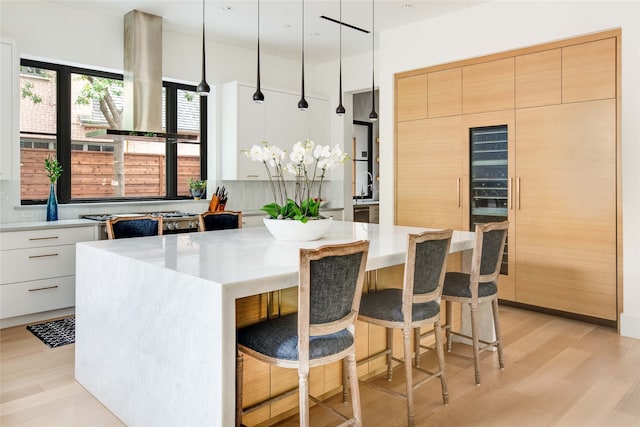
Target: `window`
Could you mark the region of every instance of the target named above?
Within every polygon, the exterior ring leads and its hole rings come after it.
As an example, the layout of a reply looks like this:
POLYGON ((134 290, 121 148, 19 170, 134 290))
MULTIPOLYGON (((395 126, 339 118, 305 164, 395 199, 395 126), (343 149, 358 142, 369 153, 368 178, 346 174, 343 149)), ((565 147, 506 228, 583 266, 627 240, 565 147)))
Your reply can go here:
POLYGON ((206 179, 206 102, 197 95, 193 86, 168 82, 163 82, 162 130, 166 132, 178 132, 199 136, 200 144, 129 140, 125 137, 93 138, 85 136, 89 132, 105 128, 122 129, 123 82, 121 75, 23 59, 20 78, 21 98, 20 130, 21 174, 21 199, 23 204, 45 203, 50 187, 43 166, 45 157, 52 154, 59 159, 64 169, 63 175, 58 182, 57 195, 60 203, 82 202, 189 198, 188 177, 206 179))

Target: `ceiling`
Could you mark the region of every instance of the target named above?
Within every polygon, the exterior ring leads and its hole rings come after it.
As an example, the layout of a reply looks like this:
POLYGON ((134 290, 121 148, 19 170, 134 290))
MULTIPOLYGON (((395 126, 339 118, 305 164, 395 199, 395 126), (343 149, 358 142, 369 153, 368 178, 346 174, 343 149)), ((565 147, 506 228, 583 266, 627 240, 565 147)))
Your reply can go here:
MULTIPOLYGON (((165 30, 180 32, 200 37, 202 30, 202 1, 198 0, 48 0, 55 3, 122 19, 128 11, 135 9, 161 16, 165 30)), ((302 0, 260 0, 260 39, 262 52, 294 59, 300 58, 302 25, 302 0)), ((255 49, 257 37, 257 12, 258 0, 204 0, 206 38, 245 48, 255 49)), ((336 59, 339 53, 339 25, 319 17, 323 15, 340 21, 340 0, 304 0, 305 15, 305 62, 320 63, 336 59)), ((474 6, 487 1, 445 0, 375 0, 375 43, 377 48, 379 32, 474 6)), ((372 27, 372 0, 342 0, 342 22, 370 31, 372 27)), ((343 26, 342 37, 342 54, 346 57, 371 51, 372 43, 371 35, 343 26)))

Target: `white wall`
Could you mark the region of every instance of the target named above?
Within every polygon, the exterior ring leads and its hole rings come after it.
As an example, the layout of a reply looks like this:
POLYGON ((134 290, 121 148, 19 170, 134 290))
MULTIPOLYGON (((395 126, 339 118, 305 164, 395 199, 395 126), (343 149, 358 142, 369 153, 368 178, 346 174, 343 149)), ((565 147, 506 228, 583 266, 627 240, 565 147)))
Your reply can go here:
POLYGON ((615 28, 622 28, 622 155, 624 283, 624 305, 621 320, 621 334, 640 338, 640 220, 640 118, 640 3, 636 1, 543 2, 539 1, 499 1, 483 4, 470 9, 386 32, 381 35, 379 68, 381 101, 380 106, 381 191, 380 224, 393 224, 393 139, 394 73, 475 57, 615 28))

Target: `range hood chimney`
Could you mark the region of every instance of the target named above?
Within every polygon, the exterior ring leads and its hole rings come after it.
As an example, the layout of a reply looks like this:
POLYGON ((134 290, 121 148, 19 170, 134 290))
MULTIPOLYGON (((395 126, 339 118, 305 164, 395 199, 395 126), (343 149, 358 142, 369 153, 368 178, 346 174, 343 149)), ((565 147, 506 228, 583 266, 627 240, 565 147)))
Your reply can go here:
POLYGON ((170 143, 179 141, 192 142, 197 139, 197 135, 187 135, 162 132, 162 18, 158 16, 137 10, 133 10, 124 15, 124 28, 123 125, 123 130, 104 129, 87 133, 86 137, 125 136, 129 139, 153 141, 165 140, 170 143))

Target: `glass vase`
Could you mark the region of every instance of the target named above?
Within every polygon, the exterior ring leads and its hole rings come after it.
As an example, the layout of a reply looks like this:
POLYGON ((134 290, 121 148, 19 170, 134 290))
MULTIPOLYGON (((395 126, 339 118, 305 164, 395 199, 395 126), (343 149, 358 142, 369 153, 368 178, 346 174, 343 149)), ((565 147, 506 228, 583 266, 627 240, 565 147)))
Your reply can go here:
POLYGON ((57 199, 55 193, 55 184, 51 182, 50 188, 50 192, 49 197, 47 202, 46 213, 46 221, 58 221, 58 204, 57 199))

